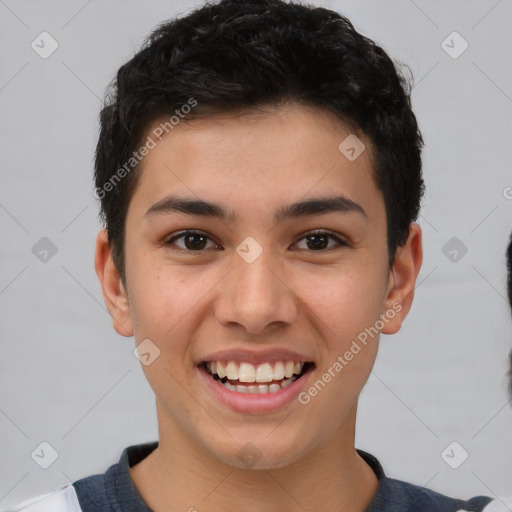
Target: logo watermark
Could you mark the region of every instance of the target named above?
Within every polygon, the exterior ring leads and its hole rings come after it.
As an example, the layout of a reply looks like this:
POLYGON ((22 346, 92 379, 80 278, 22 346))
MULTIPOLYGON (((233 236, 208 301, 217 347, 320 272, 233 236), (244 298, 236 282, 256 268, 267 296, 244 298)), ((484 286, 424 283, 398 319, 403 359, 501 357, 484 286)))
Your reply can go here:
MULTIPOLYGON (((107 193, 112 191, 143 159, 150 151, 156 147, 157 142, 149 134, 146 141, 138 150, 133 152, 131 157, 111 176, 109 180, 104 183, 102 187, 96 187, 93 194, 98 199, 103 199, 107 193)), ((191 112, 192 108, 196 107, 198 103, 194 98, 189 98, 189 100, 178 109, 175 110, 175 114, 171 115, 168 121, 160 123, 157 127, 152 130, 151 134, 155 136, 160 142, 164 133, 168 134, 191 112)))
POLYGON ((353 340, 349 349, 345 351, 343 355, 338 355, 336 360, 308 390, 300 393, 297 400, 304 405, 308 404, 312 398, 318 395, 326 386, 330 382, 353 360, 355 356, 361 352, 363 348, 367 346, 369 340, 377 336, 388 322, 395 318, 396 314, 402 310, 402 304, 398 303, 394 303, 391 309, 388 309, 385 313, 380 315, 378 320, 370 327, 359 333, 356 339, 353 340))

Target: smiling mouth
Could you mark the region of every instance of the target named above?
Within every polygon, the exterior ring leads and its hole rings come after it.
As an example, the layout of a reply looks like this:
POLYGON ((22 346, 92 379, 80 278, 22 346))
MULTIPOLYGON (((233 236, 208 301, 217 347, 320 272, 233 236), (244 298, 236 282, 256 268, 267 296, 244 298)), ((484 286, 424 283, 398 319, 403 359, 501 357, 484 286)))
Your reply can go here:
POLYGON ((314 363, 308 362, 281 361, 274 363, 265 363, 256 365, 246 362, 242 362, 238 363, 233 361, 226 362, 216 361, 208 361, 203 363, 204 370, 215 380, 229 390, 240 393, 257 394, 261 394, 274 393, 286 387, 303 376, 308 370, 314 366, 314 363))

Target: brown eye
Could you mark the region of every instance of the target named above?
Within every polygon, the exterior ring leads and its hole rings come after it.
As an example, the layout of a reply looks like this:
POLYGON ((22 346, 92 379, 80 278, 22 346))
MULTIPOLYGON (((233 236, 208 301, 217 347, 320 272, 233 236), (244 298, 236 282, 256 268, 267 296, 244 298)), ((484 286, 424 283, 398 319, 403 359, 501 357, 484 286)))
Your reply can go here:
POLYGON ((334 248, 337 246, 343 246, 348 245, 337 236, 327 231, 316 231, 308 234, 298 241, 306 240, 306 248, 314 252, 318 252, 323 251, 334 248), (335 240, 337 244, 329 246, 329 239, 335 240))
POLYGON ((166 246, 176 245, 180 250, 188 252, 198 252, 203 251, 206 247, 209 240, 213 245, 215 247, 219 247, 205 234, 200 232, 192 231, 186 231, 174 236, 165 242, 166 246), (180 243, 175 243, 179 240, 181 240, 180 243))
POLYGON ((190 234, 183 237, 184 244, 187 249, 194 250, 200 250, 205 248, 207 239, 205 236, 198 234, 190 234))

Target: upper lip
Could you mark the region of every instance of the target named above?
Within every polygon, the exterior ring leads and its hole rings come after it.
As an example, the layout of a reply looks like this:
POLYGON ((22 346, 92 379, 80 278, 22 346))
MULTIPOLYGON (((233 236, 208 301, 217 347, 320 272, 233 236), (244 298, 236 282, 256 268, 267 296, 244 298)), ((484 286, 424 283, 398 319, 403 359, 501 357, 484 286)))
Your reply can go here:
POLYGON ((267 362, 287 361, 302 362, 304 363, 313 361, 312 358, 291 350, 280 348, 273 348, 275 349, 257 350, 237 349, 223 350, 210 353, 203 357, 199 364, 210 361, 216 361, 227 362, 231 361, 240 362, 247 362, 253 364, 261 364, 267 362))

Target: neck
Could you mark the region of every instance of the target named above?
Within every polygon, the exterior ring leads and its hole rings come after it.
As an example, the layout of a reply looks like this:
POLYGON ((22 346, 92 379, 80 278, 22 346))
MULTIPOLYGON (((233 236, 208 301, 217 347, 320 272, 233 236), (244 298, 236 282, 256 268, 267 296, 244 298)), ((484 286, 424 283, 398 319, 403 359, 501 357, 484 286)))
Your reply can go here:
POLYGON ((372 470, 357 453, 354 447, 355 427, 355 407, 351 419, 342 431, 335 432, 327 441, 296 461, 283 467, 267 469, 240 469, 227 464, 206 452, 172 424, 163 423, 159 414, 160 435, 159 446, 145 459, 130 469, 130 474, 145 502, 156 512, 207 510, 213 512, 244 509, 253 512, 290 512, 312 510, 363 512, 369 505, 377 489, 378 481, 372 470))

